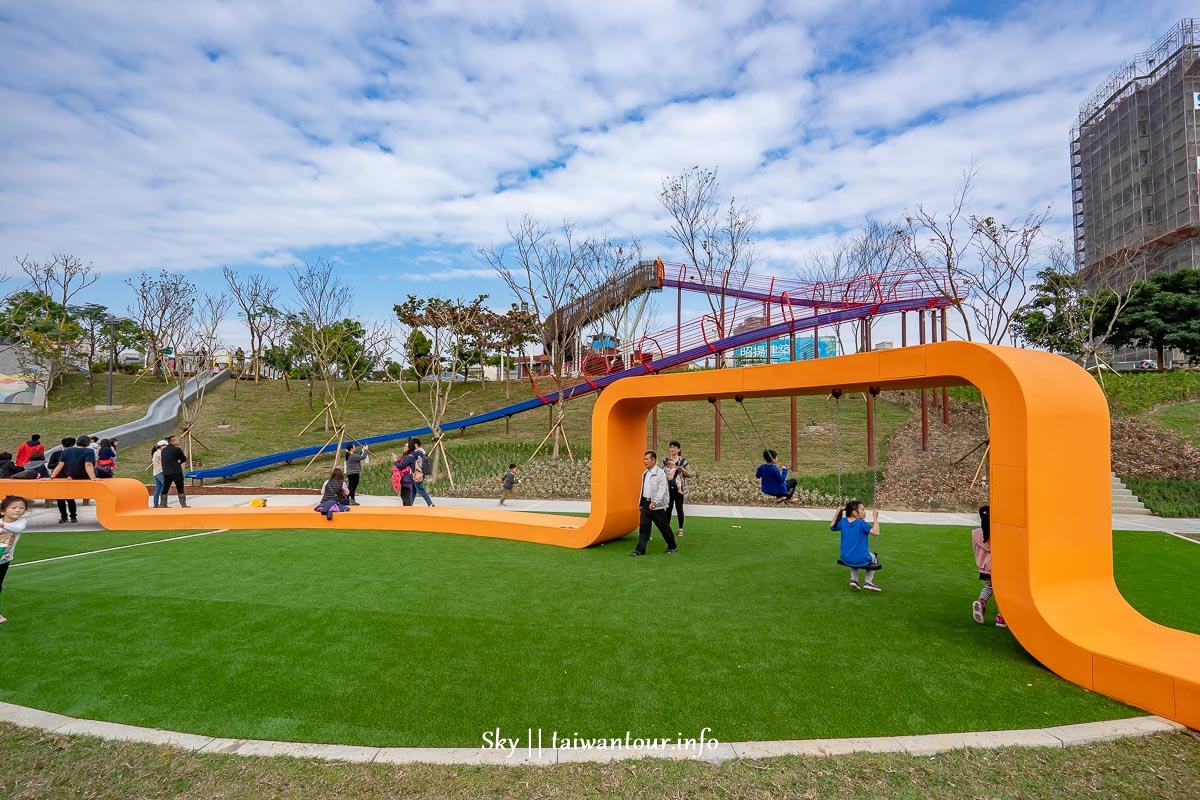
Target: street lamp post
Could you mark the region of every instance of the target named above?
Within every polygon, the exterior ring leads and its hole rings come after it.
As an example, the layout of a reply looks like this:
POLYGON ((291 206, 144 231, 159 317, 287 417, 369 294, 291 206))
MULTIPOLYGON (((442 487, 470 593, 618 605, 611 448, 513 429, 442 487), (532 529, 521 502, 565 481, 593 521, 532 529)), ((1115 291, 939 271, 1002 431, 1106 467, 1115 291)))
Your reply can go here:
POLYGON ((106 315, 105 322, 109 327, 110 339, 110 348, 108 370, 107 393, 107 404, 110 408, 113 404, 113 370, 115 358, 115 328, 120 319, 112 315, 106 315))

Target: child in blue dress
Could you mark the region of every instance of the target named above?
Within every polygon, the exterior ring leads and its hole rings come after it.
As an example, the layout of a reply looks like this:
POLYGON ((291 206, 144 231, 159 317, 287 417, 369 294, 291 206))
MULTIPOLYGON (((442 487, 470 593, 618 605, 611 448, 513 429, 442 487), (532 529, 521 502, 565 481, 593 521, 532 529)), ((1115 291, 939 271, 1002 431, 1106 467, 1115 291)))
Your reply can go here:
POLYGON ((841 541, 839 562, 850 569, 850 587, 855 590, 860 589, 859 575, 865 570, 865 579, 862 584, 862 588, 869 591, 880 592, 880 588, 874 584, 873 577, 880 567, 877 555, 868 549, 868 536, 879 536, 878 511, 872 511, 872 524, 867 524, 865 503, 852 499, 843 509, 839 508, 832 521, 830 529, 841 534, 841 541))

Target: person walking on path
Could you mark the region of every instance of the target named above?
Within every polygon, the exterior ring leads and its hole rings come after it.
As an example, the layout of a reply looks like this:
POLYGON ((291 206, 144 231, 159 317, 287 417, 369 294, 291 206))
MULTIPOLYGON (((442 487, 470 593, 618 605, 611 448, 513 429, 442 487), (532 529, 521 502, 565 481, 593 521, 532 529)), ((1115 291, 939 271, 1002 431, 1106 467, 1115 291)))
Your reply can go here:
POLYGON ((518 465, 515 463, 510 463, 507 471, 502 475, 501 482, 502 491, 499 501, 499 506, 504 506, 506 500, 511 498, 519 481, 517 474, 518 465))
POLYGON ((345 476, 348 493, 347 505, 360 505, 356 499, 356 490, 360 480, 362 466, 369 463, 369 449, 367 445, 357 446, 353 443, 346 446, 345 465, 345 476))
POLYGON ((638 542, 631 556, 644 556, 651 534, 651 524, 657 527, 667 546, 666 554, 674 554, 677 550, 677 544, 670 527, 669 492, 665 473, 657 463, 657 454, 653 451, 645 451, 644 456, 645 471, 642 476, 639 504, 640 517, 638 542))
MULTIPOLYGON (((0 590, 2 590, 3 583, 14 554, 16 544, 26 527, 27 520, 22 518, 28 508, 28 503, 24 498, 10 494, 0 502, 0 590)), ((0 614, 0 625, 8 620, 0 614)))
MULTIPOLYGON (((68 445, 66 439, 62 440, 64 449, 59 453, 59 459, 50 476, 52 478, 62 477, 74 480, 93 480, 97 478, 95 470, 96 454, 88 445, 89 439, 86 435, 75 439, 73 445, 68 445)), ((78 522, 76 500, 58 500, 60 515, 59 524, 78 522)))
POLYGON ((152 450, 150 467, 155 485, 152 507, 156 508, 160 507, 160 499, 163 492, 164 484, 162 458, 162 449, 166 447, 168 443, 166 440, 159 440, 152 450))
POLYGON ((417 459, 414 466, 413 475, 414 502, 417 495, 421 496, 429 507, 435 506, 425 487, 425 482, 432 471, 432 463, 430 457, 421 444, 420 438, 412 440, 416 446, 417 459))
POLYGON ((687 481, 694 475, 689 469, 689 463, 682 453, 680 443, 672 440, 669 444, 669 455, 663 459, 663 467, 666 472, 670 499, 668 507, 668 519, 674 511, 678 514, 678 528, 676 535, 682 537, 684 533, 684 527, 685 517, 683 505, 688 493, 688 486, 687 481))
POLYGON ((179 445, 179 440, 177 436, 170 436, 167 440, 167 445, 160 452, 163 480, 163 490, 160 498, 161 508, 168 508, 168 497, 171 485, 175 485, 180 507, 187 508, 186 498, 183 481, 184 471, 183 466, 188 460, 183 450, 179 445))
POLYGON ((34 434, 30 436, 29 440, 21 444, 18 449, 14 461, 15 465, 23 470, 31 459, 36 454, 40 454, 43 461, 45 460, 45 450, 40 441, 40 434, 34 434))

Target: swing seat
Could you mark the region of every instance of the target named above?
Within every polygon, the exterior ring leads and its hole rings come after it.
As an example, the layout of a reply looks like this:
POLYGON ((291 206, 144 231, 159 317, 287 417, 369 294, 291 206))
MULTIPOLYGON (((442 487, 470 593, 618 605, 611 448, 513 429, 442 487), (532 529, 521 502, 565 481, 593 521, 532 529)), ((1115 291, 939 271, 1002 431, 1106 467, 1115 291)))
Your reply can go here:
POLYGON ((848 564, 839 558, 836 563, 841 566, 852 569, 859 569, 875 571, 880 571, 884 568, 881 563, 877 561, 867 565, 852 565, 848 564))

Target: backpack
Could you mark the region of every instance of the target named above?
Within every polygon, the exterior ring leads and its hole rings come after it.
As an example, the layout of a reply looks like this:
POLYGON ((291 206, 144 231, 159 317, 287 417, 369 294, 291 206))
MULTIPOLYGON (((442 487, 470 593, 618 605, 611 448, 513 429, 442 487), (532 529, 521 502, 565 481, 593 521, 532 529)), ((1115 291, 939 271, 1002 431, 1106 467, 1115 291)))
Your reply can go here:
POLYGON ((413 470, 413 480, 416 482, 423 482, 426 476, 432 472, 432 466, 430 456, 426 453, 422 453, 416 461, 413 470))

